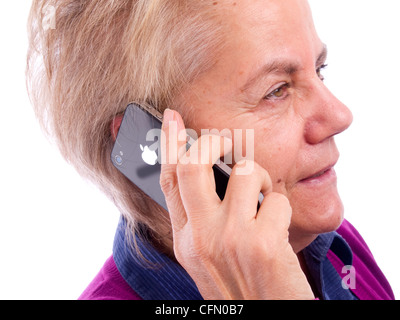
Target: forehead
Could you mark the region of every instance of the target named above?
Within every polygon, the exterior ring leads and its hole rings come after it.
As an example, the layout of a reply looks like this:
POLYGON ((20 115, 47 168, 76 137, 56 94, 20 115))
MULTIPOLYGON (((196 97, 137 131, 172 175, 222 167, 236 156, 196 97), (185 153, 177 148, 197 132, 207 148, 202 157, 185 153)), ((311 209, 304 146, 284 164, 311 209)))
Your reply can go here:
MULTIPOLYGON (((227 101, 237 101, 245 91, 246 85, 262 71, 264 66, 280 65, 283 60, 286 65, 296 66, 297 70, 315 70, 316 63, 324 47, 317 35, 314 26, 310 9, 306 0, 224 0, 213 2, 217 5, 212 5, 224 33, 224 41, 212 68, 203 73, 182 92, 185 101, 190 101, 194 105, 194 101, 206 99, 210 101, 217 100, 221 105, 227 101)), ((267 84, 258 81, 261 91, 266 89, 267 84)))
MULTIPOLYGON (((272 50, 289 50, 290 46, 303 47, 314 44, 318 46, 320 42, 315 30, 310 8, 306 0, 241 0, 239 1, 226 1, 214 2, 222 22, 226 27, 226 35, 227 43, 236 46, 253 44, 261 49, 267 46, 272 50)), ((319 47, 314 50, 320 51, 320 45, 319 47)))
POLYGON ((213 67, 194 82, 205 87, 212 93, 217 90, 220 97, 224 91, 228 95, 241 88, 256 72, 266 65, 270 65, 277 61, 286 61, 293 65, 301 66, 301 68, 315 68, 315 64, 323 48, 323 44, 316 33, 310 8, 306 0, 245 0, 231 1, 226 0, 217 2, 213 7, 225 33, 223 47, 213 67))

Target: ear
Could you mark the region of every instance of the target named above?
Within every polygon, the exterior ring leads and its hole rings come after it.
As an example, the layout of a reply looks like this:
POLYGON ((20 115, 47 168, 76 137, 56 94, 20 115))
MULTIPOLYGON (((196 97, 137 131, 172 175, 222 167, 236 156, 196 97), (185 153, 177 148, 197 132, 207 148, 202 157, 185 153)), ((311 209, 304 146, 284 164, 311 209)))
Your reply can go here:
POLYGON ((123 116, 124 115, 119 115, 115 116, 111 123, 110 127, 111 133, 112 138, 114 143, 117 137, 118 132, 122 122, 123 116))

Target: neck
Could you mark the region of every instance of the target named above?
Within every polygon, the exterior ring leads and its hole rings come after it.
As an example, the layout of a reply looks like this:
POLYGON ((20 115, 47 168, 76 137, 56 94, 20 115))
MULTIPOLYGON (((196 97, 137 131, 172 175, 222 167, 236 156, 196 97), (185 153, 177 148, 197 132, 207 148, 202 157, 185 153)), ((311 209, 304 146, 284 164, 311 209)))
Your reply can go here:
POLYGON ((301 235, 297 235, 293 232, 289 234, 289 242, 292 246, 293 250, 296 254, 300 253, 300 252, 314 241, 318 236, 318 235, 313 234, 301 235))

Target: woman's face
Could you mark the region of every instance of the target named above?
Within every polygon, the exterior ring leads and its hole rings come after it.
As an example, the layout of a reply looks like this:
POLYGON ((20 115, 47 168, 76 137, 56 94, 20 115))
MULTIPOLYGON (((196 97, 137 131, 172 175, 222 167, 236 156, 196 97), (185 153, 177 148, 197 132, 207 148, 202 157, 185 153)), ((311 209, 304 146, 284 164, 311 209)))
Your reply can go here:
POLYGON ((322 73, 326 58, 326 48, 317 35, 308 4, 305 0, 242 0, 238 1, 218 1, 213 4, 226 28, 226 44, 214 67, 199 78, 186 90, 181 97, 192 110, 194 116, 186 121, 186 126, 193 129, 254 129, 254 160, 268 171, 273 182, 273 190, 288 196, 293 210, 292 221, 289 231, 291 244, 296 251, 300 250, 313 240, 317 234, 336 230, 343 218, 343 207, 337 190, 334 166, 338 160, 339 154, 333 137, 347 128, 352 123, 352 114, 324 85, 322 73))

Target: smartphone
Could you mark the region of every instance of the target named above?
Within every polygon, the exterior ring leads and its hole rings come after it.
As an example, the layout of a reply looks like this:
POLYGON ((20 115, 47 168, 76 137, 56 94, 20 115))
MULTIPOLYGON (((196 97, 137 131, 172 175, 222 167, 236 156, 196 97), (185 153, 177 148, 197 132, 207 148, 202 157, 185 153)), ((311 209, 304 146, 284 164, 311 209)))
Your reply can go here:
MULTIPOLYGON (((121 172, 133 183, 163 208, 168 211, 164 195, 161 189, 160 182, 161 165, 160 144, 157 138, 157 130, 161 131, 163 116, 155 109, 132 103, 127 106, 111 155, 111 160, 116 168, 121 172)), ((213 166, 213 170, 215 179, 216 191, 221 200, 224 198, 230 174, 232 169, 221 160, 213 166)), ((194 141, 192 137, 187 135, 187 150, 194 141)))

